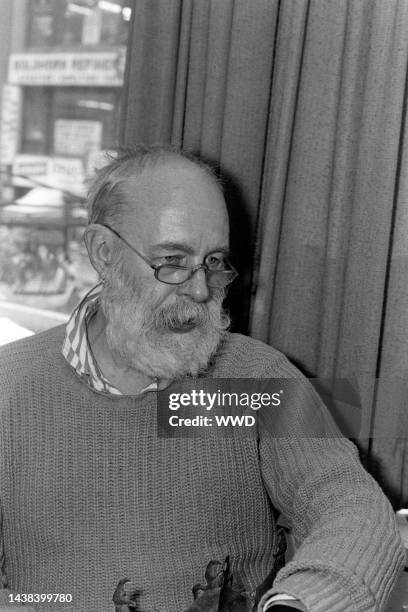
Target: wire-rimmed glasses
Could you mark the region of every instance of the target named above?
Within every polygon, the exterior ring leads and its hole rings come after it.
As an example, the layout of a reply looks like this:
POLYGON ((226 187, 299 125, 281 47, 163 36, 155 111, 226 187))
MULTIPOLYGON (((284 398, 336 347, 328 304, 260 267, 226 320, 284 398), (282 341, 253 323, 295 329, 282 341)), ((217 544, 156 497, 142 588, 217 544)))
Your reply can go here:
POLYGON ((157 280, 166 284, 173 285, 179 285, 191 279, 196 271, 203 269, 206 275, 206 281, 208 286, 214 288, 224 288, 234 281, 238 274, 232 265, 224 255, 221 256, 216 252, 209 253, 204 259, 203 263, 193 266, 184 266, 164 263, 164 264, 155 265, 124 238, 114 229, 106 224, 99 224, 108 229, 115 235, 129 248, 154 270, 154 275, 157 280))

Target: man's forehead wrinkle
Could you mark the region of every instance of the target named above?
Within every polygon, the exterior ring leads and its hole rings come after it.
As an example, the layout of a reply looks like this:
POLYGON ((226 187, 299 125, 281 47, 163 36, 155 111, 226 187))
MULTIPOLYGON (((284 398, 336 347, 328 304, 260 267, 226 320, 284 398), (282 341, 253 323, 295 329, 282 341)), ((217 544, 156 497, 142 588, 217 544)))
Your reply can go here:
MULTIPOLYGON (((192 246, 187 243, 183 242, 165 241, 160 241, 162 242, 152 244, 150 248, 152 252, 159 249, 167 249, 180 250, 192 255, 195 255, 195 250, 192 246)), ((214 247, 212 247, 211 252, 218 252, 222 253, 229 254, 230 250, 228 246, 224 245, 217 245, 214 247)))
POLYGON ((184 242, 177 242, 168 240, 170 241, 162 241, 151 245, 150 249, 153 253, 156 250, 161 249, 180 250, 185 252, 188 254, 194 254, 194 248, 190 245, 184 242))

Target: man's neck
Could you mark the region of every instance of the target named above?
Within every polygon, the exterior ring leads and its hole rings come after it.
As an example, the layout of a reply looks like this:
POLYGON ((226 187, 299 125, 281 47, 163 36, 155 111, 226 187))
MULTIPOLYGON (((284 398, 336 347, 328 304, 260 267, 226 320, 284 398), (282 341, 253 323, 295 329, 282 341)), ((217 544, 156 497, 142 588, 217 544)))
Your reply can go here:
POLYGON ((125 395, 137 395, 154 381, 144 374, 126 365, 115 356, 110 349, 106 339, 106 320, 100 308, 89 322, 87 331, 89 343, 94 357, 100 370, 109 382, 125 395))

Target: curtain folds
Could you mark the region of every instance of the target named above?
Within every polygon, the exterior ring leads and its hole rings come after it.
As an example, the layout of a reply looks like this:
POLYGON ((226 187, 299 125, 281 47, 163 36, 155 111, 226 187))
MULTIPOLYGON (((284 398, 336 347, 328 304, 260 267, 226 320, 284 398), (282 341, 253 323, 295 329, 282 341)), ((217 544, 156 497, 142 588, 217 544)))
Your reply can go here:
POLYGON ((406 83, 408 59, 408 1, 400 0, 136 0, 129 48, 121 143, 172 143, 195 151, 217 164, 226 178, 227 201, 233 218, 232 239, 242 279, 231 295, 231 307, 238 327, 281 349, 310 375, 330 380, 349 378, 362 403, 360 442, 368 458, 368 464, 397 506, 408 503, 408 424, 405 386, 408 370, 408 148, 406 136, 406 83))

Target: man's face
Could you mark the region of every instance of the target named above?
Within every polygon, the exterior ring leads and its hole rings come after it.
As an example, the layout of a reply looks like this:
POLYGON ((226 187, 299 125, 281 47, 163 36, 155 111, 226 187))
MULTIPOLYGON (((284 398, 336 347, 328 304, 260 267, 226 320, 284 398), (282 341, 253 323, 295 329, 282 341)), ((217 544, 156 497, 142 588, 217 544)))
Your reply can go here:
MULTIPOLYGON (((126 364, 150 376, 173 379, 188 374, 196 374, 205 367, 215 351, 228 324, 228 319, 222 310, 223 290, 208 288, 205 272, 201 269, 182 285, 168 285, 158 281, 149 265, 123 244, 120 260, 111 268, 101 299, 107 322, 107 339, 112 352, 126 364)), ((123 237, 155 265, 168 263, 190 266, 201 264, 208 253, 220 253, 228 248, 228 218, 223 197, 215 182, 201 170, 190 163, 175 160, 152 170, 145 170, 141 177, 127 182, 123 190, 130 211, 119 230, 123 237)))

